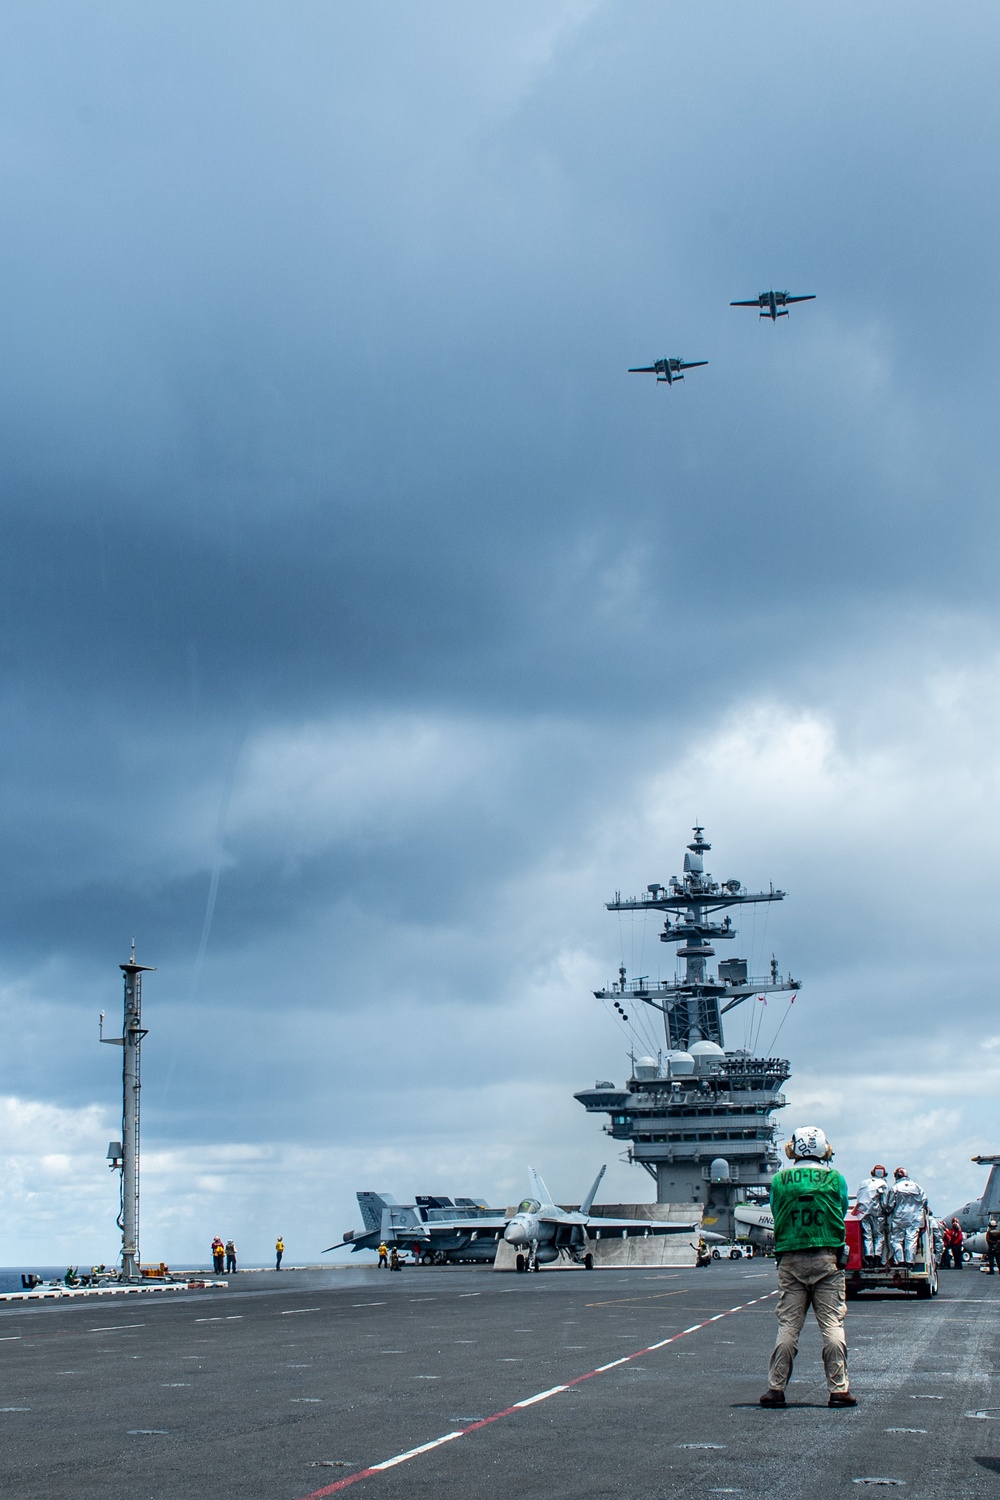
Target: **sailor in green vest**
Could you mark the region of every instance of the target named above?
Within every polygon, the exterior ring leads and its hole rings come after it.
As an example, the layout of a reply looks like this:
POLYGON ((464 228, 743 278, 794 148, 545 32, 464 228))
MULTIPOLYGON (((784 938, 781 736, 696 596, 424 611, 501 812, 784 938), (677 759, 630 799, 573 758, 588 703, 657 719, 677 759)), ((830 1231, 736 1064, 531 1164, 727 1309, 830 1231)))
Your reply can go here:
POLYGON ((770 1194, 778 1272, 778 1297, 776 1308, 779 1330, 769 1369, 769 1388, 759 1401, 765 1407, 782 1407, 807 1309, 812 1306, 823 1338, 822 1353, 831 1407, 849 1407, 858 1404, 849 1389, 844 1328, 846 1312, 844 1218, 848 1208, 848 1189, 844 1177, 829 1164, 833 1151, 821 1129, 811 1126, 796 1129, 784 1149, 793 1164, 780 1170, 772 1180, 770 1194))

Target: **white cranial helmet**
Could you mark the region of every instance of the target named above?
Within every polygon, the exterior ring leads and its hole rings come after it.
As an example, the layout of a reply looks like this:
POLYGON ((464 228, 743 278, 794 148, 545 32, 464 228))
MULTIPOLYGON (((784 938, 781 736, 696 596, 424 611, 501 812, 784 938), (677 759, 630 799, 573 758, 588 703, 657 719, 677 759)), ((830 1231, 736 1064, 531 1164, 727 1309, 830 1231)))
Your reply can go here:
POLYGON ((785 1148, 786 1153, 792 1160, 812 1159, 820 1161, 828 1160, 834 1154, 822 1129, 814 1126, 805 1126, 795 1130, 785 1148))

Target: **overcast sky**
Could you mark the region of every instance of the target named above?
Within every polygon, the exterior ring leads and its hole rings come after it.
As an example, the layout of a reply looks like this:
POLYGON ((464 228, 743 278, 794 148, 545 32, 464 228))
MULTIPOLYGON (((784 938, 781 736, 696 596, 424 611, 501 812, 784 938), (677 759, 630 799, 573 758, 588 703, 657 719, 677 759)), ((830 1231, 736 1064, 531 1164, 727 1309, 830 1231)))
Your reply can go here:
POLYGON ((741 950, 761 970, 773 952, 804 984, 793 1011, 773 999, 760 1030, 793 1064, 783 1125, 824 1124, 848 1176, 902 1161, 947 1211, 983 1186, 971 1154, 1000 1149, 995 913, 999 832, 998 15, 994 2, 806 5, 775 0, 525 0, 521 3, 15 3, 0 16, 0 663, 3 703, 0 1139, 1 1262, 115 1259, 114 1182, 102 1159, 118 1129, 119 1055, 97 1044, 98 1011, 117 1021, 130 938, 145 964, 143 1257, 195 1261, 217 1231, 257 1261, 283 1232, 291 1260, 311 1259, 357 1220, 356 1189, 520 1196, 530 1160, 563 1200, 577 1201, 604 1160, 610 1201, 652 1199, 654 1187, 571 1097, 598 1078, 624 1079, 632 1040, 591 994, 618 969, 666 974, 673 966, 652 925, 619 921, 601 903, 677 872, 692 822, 706 824, 714 874, 787 889, 787 902, 744 928, 741 950), (775 326, 728 304, 772 286, 818 296, 775 326), (668 354, 710 362, 671 390, 625 370, 668 354))

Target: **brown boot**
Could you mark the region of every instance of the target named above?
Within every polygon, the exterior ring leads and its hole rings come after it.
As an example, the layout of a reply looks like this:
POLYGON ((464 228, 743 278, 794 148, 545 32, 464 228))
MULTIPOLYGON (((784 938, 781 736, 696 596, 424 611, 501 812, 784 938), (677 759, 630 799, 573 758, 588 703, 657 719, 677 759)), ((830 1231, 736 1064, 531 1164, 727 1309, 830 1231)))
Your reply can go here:
POLYGON ((759 1404, 763 1407, 784 1407, 786 1403, 784 1390, 772 1388, 769 1388, 766 1393, 759 1398, 759 1404))
POLYGON ((857 1399, 849 1390, 844 1392, 832 1392, 829 1396, 828 1407, 853 1407, 857 1405, 857 1399))

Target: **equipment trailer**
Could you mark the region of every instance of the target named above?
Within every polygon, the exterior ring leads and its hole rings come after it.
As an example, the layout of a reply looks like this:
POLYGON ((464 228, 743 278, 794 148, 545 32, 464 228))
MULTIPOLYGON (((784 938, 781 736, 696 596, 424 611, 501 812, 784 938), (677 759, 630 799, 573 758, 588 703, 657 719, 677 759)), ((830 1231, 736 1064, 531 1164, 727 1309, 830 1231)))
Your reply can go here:
POLYGON ((846 1297, 853 1300, 863 1291, 900 1291, 915 1294, 918 1298, 927 1299, 938 1294, 937 1266, 934 1255, 934 1234, 930 1218, 925 1210, 917 1248, 918 1261, 906 1265, 865 1262, 862 1252, 862 1227, 861 1218, 855 1206, 845 1217, 845 1238, 849 1253, 846 1271, 846 1297))

